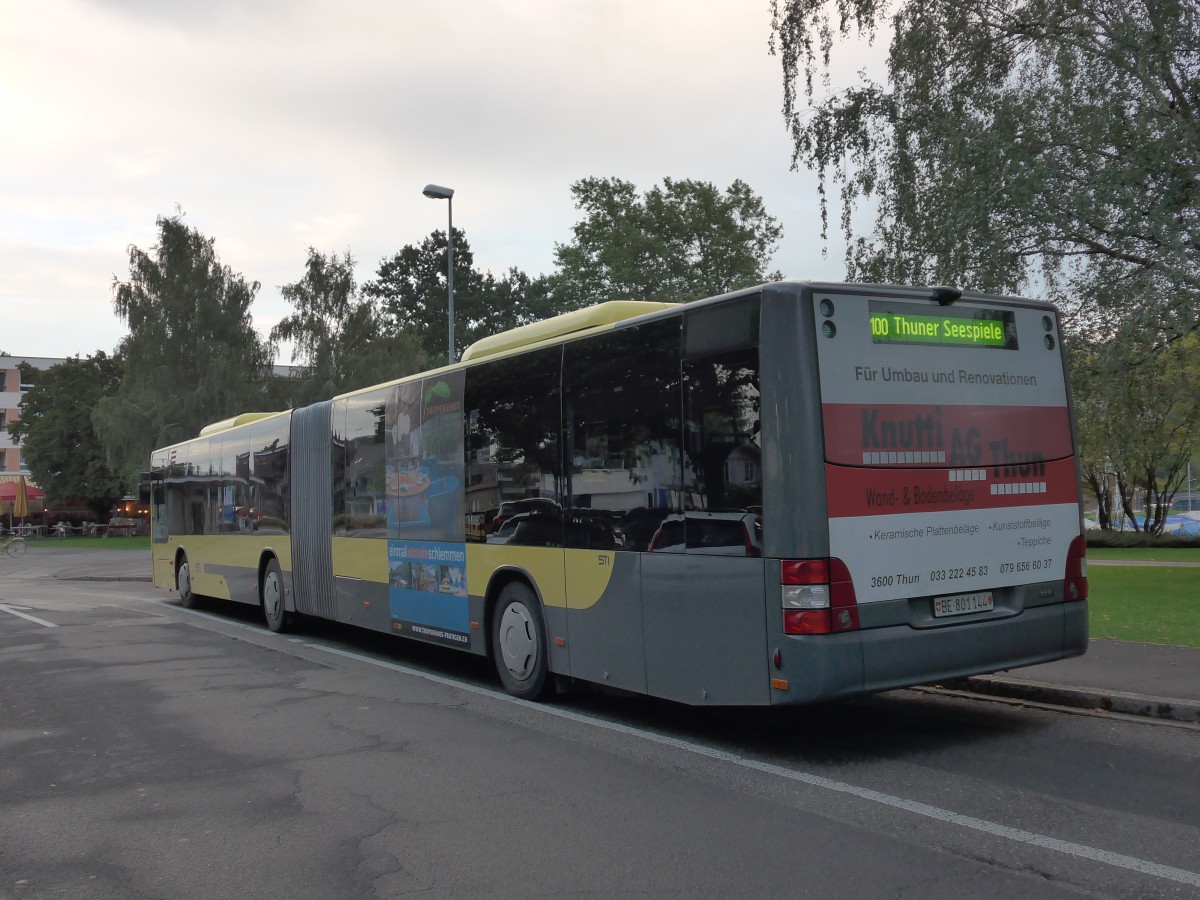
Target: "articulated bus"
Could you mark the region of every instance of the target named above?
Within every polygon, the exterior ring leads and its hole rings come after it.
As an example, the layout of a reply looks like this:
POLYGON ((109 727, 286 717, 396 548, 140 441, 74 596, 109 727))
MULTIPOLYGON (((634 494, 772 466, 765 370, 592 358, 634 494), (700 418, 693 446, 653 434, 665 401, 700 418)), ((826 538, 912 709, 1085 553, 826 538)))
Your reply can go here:
POLYGON ((478 341, 455 364, 290 411, 241 415, 152 454, 153 582, 178 593, 186 607, 206 597, 260 606, 269 628, 283 631, 297 615, 327 619, 489 656, 506 691, 528 699, 579 681, 699 705, 798 704, 1037 664, 1086 652, 1087 584, 1076 455, 1059 317, 1047 303, 934 289, 796 282, 773 284, 685 304, 609 302, 478 341))

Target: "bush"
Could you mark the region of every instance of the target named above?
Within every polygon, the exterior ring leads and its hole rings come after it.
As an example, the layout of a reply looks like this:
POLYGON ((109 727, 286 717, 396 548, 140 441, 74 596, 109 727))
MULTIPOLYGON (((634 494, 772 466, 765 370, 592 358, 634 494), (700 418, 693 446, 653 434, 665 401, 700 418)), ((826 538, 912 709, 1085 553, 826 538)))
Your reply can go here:
POLYGON ((1097 529, 1086 529, 1087 546, 1101 548, 1200 548, 1200 535, 1165 535, 1159 536, 1147 534, 1143 532, 1123 531, 1105 531, 1097 529))

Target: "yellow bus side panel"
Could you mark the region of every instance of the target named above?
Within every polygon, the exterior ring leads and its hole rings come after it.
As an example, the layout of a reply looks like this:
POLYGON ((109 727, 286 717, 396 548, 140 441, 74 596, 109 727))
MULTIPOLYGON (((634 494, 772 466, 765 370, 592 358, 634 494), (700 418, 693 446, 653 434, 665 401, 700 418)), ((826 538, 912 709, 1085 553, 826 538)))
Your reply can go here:
POLYGON ((567 549, 565 553, 565 562, 567 582, 570 588, 566 604, 569 609, 576 610, 589 609, 597 603, 607 588, 614 570, 616 552, 608 550, 567 549))
POLYGON ((223 576, 205 572, 206 564, 244 568, 257 587, 257 567, 264 551, 271 551, 276 555, 283 571, 291 570, 290 537, 285 533, 268 534, 192 535, 173 537, 166 543, 152 544, 154 586, 173 591, 176 586, 175 560, 177 549, 182 546, 187 554, 192 573, 193 588, 197 594, 230 600, 229 588, 223 576))
POLYGON ((332 563, 335 576, 349 577, 382 584, 388 584, 388 541, 384 538, 356 538, 334 537, 332 541, 332 563))
POLYGON ((525 572, 531 577, 544 605, 552 607, 566 607, 563 554, 562 549, 505 545, 467 544, 467 578, 468 590, 474 595, 483 595, 493 575, 498 569, 507 568, 525 572))
POLYGON ((615 558, 614 551, 543 548, 506 545, 468 544, 467 549, 467 571, 468 587, 472 594, 482 595, 495 572, 503 567, 527 572, 534 581, 544 606, 585 610, 595 605, 606 590, 612 575, 615 558))

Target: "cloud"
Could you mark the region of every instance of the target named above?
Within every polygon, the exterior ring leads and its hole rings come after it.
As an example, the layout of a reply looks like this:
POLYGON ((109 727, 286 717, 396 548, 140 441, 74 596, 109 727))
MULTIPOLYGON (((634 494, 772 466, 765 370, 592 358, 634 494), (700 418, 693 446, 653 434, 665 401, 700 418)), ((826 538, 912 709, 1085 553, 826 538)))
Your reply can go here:
POLYGON ((371 278, 381 258, 445 225, 446 205, 423 198, 420 187, 431 181, 455 187, 455 225, 466 230, 479 266, 499 272, 514 265, 534 275, 552 269, 554 243, 568 240, 575 219, 568 185, 581 177, 617 175, 646 188, 666 177, 748 182, 785 226, 785 242, 774 264, 793 277, 838 278, 841 248, 825 259, 816 240, 815 181, 789 170, 790 146, 781 115, 780 61, 767 55, 769 3, 740 0, 561 0, 462 0, 453 4, 379 3, 365 0, 187 4, 137 0, 77 1, 7 6, 0 38, 0 126, 11 139, 0 145, 0 167, 13 174, 0 191, 0 258, 7 276, 0 292, 7 309, 20 308, 19 337, 5 337, 9 352, 59 356, 110 348, 124 331, 109 307, 111 277, 126 275, 128 245, 149 249, 156 237, 155 218, 182 207, 189 221, 215 240, 222 261, 263 286, 253 313, 262 332, 288 311, 276 288, 301 276, 307 246, 355 254, 360 282, 371 278))

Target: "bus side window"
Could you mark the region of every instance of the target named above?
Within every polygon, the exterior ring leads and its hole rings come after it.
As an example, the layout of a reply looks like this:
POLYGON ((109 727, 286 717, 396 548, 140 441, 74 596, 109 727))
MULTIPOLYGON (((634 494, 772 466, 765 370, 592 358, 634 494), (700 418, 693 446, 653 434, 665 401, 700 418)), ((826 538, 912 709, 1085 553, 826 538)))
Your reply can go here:
POLYGON ((751 556, 762 553, 762 462, 758 348, 750 347, 684 361, 685 460, 684 475, 685 494, 690 508, 709 512, 704 516, 694 515, 686 518, 688 552, 734 554, 740 548, 751 556))
POLYGON ((502 541, 498 529, 507 518, 511 525, 526 523, 520 534, 505 532, 503 540, 509 543, 531 543, 541 546, 561 546, 562 523, 560 503, 562 491, 559 446, 560 413, 559 392, 561 349, 556 347, 473 366, 467 370, 465 388, 465 471, 466 485, 465 535, 468 542, 502 541))
POLYGON ((336 409, 344 409, 344 453, 340 454, 345 464, 334 475, 343 479, 340 489, 335 484, 334 492, 342 512, 333 522, 335 534, 363 537, 382 537, 386 535, 387 520, 385 463, 386 405, 390 389, 381 389, 356 395, 334 404, 336 409))
POLYGON ((267 533, 282 533, 288 531, 288 497, 290 488, 288 473, 289 433, 290 417, 279 417, 256 423, 250 427, 250 464, 249 475, 253 488, 250 502, 251 530, 267 533))
POLYGON ((289 415, 254 423, 250 429, 250 476, 254 489, 251 499, 251 531, 275 534, 288 532, 288 494, 290 490, 288 479, 288 442, 290 423, 289 415))
POLYGON ((563 373, 565 454, 568 501, 566 538, 568 547, 645 551, 663 517, 680 509, 680 381, 681 317, 677 316, 567 344, 563 373))

